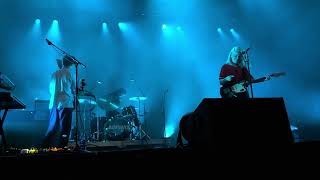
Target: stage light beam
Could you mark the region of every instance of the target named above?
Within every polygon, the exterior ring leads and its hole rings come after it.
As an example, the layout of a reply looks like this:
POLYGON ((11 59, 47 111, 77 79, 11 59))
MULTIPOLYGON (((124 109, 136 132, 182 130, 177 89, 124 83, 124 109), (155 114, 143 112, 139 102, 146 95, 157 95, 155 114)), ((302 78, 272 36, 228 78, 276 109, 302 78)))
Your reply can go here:
POLYGON ((40 25, 41 22, 40 19, 36 19, 35 22, 36 25, 40 25))
POLYGON ((54 19, 56 20, 53 20, 50 28, 48 34, 48 38, 51 40, 56 41, 56 42, 61 40, 60 33, 59 24, 58 20, 54 19))
POLYGON ((34 36, 37 36, 41 34, 41 23, 40 19, 35 19, 32 29, 32 32, 34 36))
POLYGON ((167 29, 167 25, 165 24, 163 24, 162 27, 163 30, 167 29))
POLYGON ((235 39, 239 41, 240 40, 240 36, 238 32, 237 32, 232 28, 231 27, 230 31, 232 35, 235 39))
POLYGON ((171 137, 174 133, 175 132, 175 128, 172 126, 170 125, 166 127, 165 132, 165 137, 167 138, 171 137))
POLYGON ((121 31, 125 31, 129 29, 127 28, 129 28, 127 23, 121 22, 120 23, 119 21, 118 26, 121 31))
POLYGON ((107 23, 103 22, 102 25, 102 31, 104 34, 108 32, 108 30, 107 23))
POLYGON ((53 20, 53 24, 56 25, 58 25, 58 23, 59 25, 58 20, 53 20))

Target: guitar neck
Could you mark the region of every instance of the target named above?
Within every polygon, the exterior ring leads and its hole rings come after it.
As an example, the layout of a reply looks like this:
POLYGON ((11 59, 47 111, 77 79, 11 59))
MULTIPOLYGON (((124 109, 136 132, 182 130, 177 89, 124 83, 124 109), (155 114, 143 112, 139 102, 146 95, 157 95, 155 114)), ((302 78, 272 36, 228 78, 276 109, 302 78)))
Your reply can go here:
POLYGON ((263 77, 256 79, 250 83, 257 83, 264 82, 266 79, 266 77, 263 77))
MULTIPOLYGON (((273 73, 268 76, 272 77, 278 77, 286 75, 286 73, 284 72, 280 72, 276 73, 273 73)), ((256 79, 251 83, 257 83, 265 81, 267 78, 266 77, 262 77, 257 79, 256 79)))

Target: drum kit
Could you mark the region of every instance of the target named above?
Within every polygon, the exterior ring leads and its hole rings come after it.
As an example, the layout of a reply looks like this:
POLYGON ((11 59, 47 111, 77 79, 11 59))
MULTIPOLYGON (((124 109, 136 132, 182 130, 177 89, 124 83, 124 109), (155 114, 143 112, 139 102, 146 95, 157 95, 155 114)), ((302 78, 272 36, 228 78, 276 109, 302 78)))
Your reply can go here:
MULTIPOLYGON (((92 93, 80 88, 78 99, 79 107, 78 111, 80 115, 79 128, 79 136, 80 140, 88 142, 97 141, 111 141, 134 140, 144 139, 145 137, 150 138, 141 128, 142 124, 139 117, 140 117, 136 110, 137 108, 132 105, 122 107, 121 103, 121 98, 126 95, 126 90, 122 88, 116 90, 102 97, 98 98, 92 93), (103 113, 97 113, 96 109, 102 110, 103 113)), ((130 97, 129 100, 130 102, 134 103, 134 101, 145 101, 148 99, 145 97, 136 96, 138 97, 130 97)))

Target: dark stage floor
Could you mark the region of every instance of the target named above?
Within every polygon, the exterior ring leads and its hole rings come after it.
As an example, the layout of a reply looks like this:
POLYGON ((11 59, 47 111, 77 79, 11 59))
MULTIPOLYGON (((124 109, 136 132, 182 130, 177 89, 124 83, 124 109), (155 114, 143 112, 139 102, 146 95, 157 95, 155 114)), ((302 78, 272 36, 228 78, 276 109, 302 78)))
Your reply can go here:
POLYGON ((23 154, 19 151, 12 151, 0 154, 0 160, 99 160, 106 161, 110 163, 135 162, 170 162, 174 163, 175 162, 180 163, 194 160, 201 161, 209 161, 212 159, 218 160, 222 159, 229 160, 240 158, 260 160, 258 159, 267 160, 270 156, 272 160, 301 159, 314 159, 320 157, 320 142, 302 142, 283 147, 264 147, 264 148, 252 146, 248 147, 229 147, 213 149, 193 149, 185 147, 186 148, 171 148, 141 147, 117 149, 111 149, 107 147, 96 150, 76 151, 68 150, 57 152, 40 152, 33 154, 23 154))

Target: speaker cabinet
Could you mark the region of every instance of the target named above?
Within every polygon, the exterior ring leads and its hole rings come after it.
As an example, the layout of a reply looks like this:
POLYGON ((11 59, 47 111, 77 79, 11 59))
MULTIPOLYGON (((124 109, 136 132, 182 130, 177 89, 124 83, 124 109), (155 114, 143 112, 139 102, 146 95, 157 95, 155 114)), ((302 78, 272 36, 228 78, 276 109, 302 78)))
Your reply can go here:
POLYGON ((182 136, 187 135, 189 143, 194 147, 205 148, 228 148, 232 147, 236 148, 263 147, 276 147, 289 145, 294 143, 294 139, 290 127, 290 125, 283 98, 264 98, 242 99, 210 99, 208 98, 203 100, 192 114, 188 120, 188 125, 184 125, 186 120, 180 122, 180 127, 189 127, 185 129, 181 129, 182 136))

